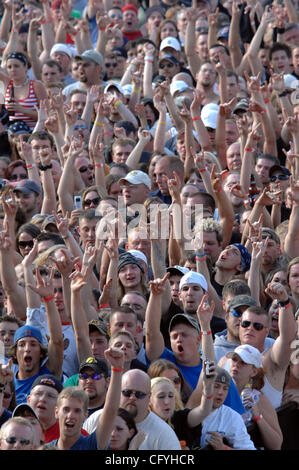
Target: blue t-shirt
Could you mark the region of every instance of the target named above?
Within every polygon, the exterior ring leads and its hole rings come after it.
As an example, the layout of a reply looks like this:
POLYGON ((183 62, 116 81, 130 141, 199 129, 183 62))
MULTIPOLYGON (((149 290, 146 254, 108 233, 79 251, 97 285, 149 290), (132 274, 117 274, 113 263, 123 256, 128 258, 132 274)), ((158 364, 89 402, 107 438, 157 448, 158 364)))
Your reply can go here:
POLYGON ((15 379, 14 379, 16 398, 17 404, 24 403, 28 402, 27 401, 27 397, 30 393, 31 387, 36 378, 41 375, 47 374, 51 374, 51 373, 45 365, 40 367, 39 372, 35 375, 26 379, 22 380, 17 379, 17 374, 15 375, 15 379))
MULTIPOLYGON (((96 432, 93 432, 93 433, 87 436, 80 435, 79 439, 75 442, 75 444, 68 450, 98 450, 97 443, 96 432)), ((53 445, 51 446, 57 446, 58 440, 59 439, 57 439, 45 444, 49 446, 53 445)))
MULTIPOLYGON (((166 359, 175 364, 181 371, 183 376, 193 390, 196 388, 198 381, 202 368, 202 362, 196 366, 185 366, 177 363, 175 356, 173 352, 166 347, 160 357, 166 359)), ((230 385, 226 399, 223 403, 228 406, 240 414, 243 414, 245 411, 239 394, 235 384, 231 379, 230 385)))

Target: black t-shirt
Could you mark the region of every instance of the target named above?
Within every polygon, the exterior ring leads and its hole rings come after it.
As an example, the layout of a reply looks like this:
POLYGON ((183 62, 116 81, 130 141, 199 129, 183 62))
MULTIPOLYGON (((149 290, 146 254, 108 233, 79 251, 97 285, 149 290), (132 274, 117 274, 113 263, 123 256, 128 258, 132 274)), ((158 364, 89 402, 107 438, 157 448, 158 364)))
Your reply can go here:
POLYGON ((187 447, 191 450, 200 447, 200 442, 202 430, 202 424, 192 428, 188 426, 187 419, 188 415, 191 410, 187 408, 175 411, 171 419, 172 425, 177 436, 180 441, 185 440, 187 447))

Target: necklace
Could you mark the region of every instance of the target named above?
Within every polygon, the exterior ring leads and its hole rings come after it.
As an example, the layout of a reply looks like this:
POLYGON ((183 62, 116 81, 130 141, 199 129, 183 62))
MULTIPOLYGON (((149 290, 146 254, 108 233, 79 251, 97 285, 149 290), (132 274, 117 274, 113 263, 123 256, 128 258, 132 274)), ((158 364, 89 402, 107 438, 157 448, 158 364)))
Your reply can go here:
POLYGON ((19 85, 14 84, 13 86, 16 88, 20 88, 28 84, 29 80, 29 78, 27 77, 24 83, 19 85))

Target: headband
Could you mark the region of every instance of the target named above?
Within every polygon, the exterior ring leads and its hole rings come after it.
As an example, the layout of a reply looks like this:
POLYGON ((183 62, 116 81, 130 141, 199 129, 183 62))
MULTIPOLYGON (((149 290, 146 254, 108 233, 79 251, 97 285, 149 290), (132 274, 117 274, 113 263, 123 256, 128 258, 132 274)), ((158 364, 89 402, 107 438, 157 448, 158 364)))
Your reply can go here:
POLYGON ((26 57, 22 54, 20 53, 14 52, 12 53, 11 53, 7 56, 6 61, 10 59, 16 59, 20 61, 25 65, 28 65, 28 61, 26 57))

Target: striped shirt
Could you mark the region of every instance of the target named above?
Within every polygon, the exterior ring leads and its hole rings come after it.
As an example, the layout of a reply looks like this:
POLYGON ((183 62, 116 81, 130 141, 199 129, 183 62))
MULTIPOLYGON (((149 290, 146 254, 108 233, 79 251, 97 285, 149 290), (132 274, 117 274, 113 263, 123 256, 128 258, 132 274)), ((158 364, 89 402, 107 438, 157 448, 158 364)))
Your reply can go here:
MULTIPOLYGON (((17 100, 20 105, 25 108, 32 110, 37 106, 38 108, 39 103, 38 99, 35 93, 34 86, 34 80, 29 80, 29 92, 27 98, 17 100)), ((21 120, 27 123, 31 130, 35 128, 36 122, 32 118, 27 115, 23 113, 16 112, 8 117, 10 121, 21 120)), ((5 98, 5 106, 9 103, 11 95, 13 84, 13 79, 8 84, 6 91, 5 98)))

